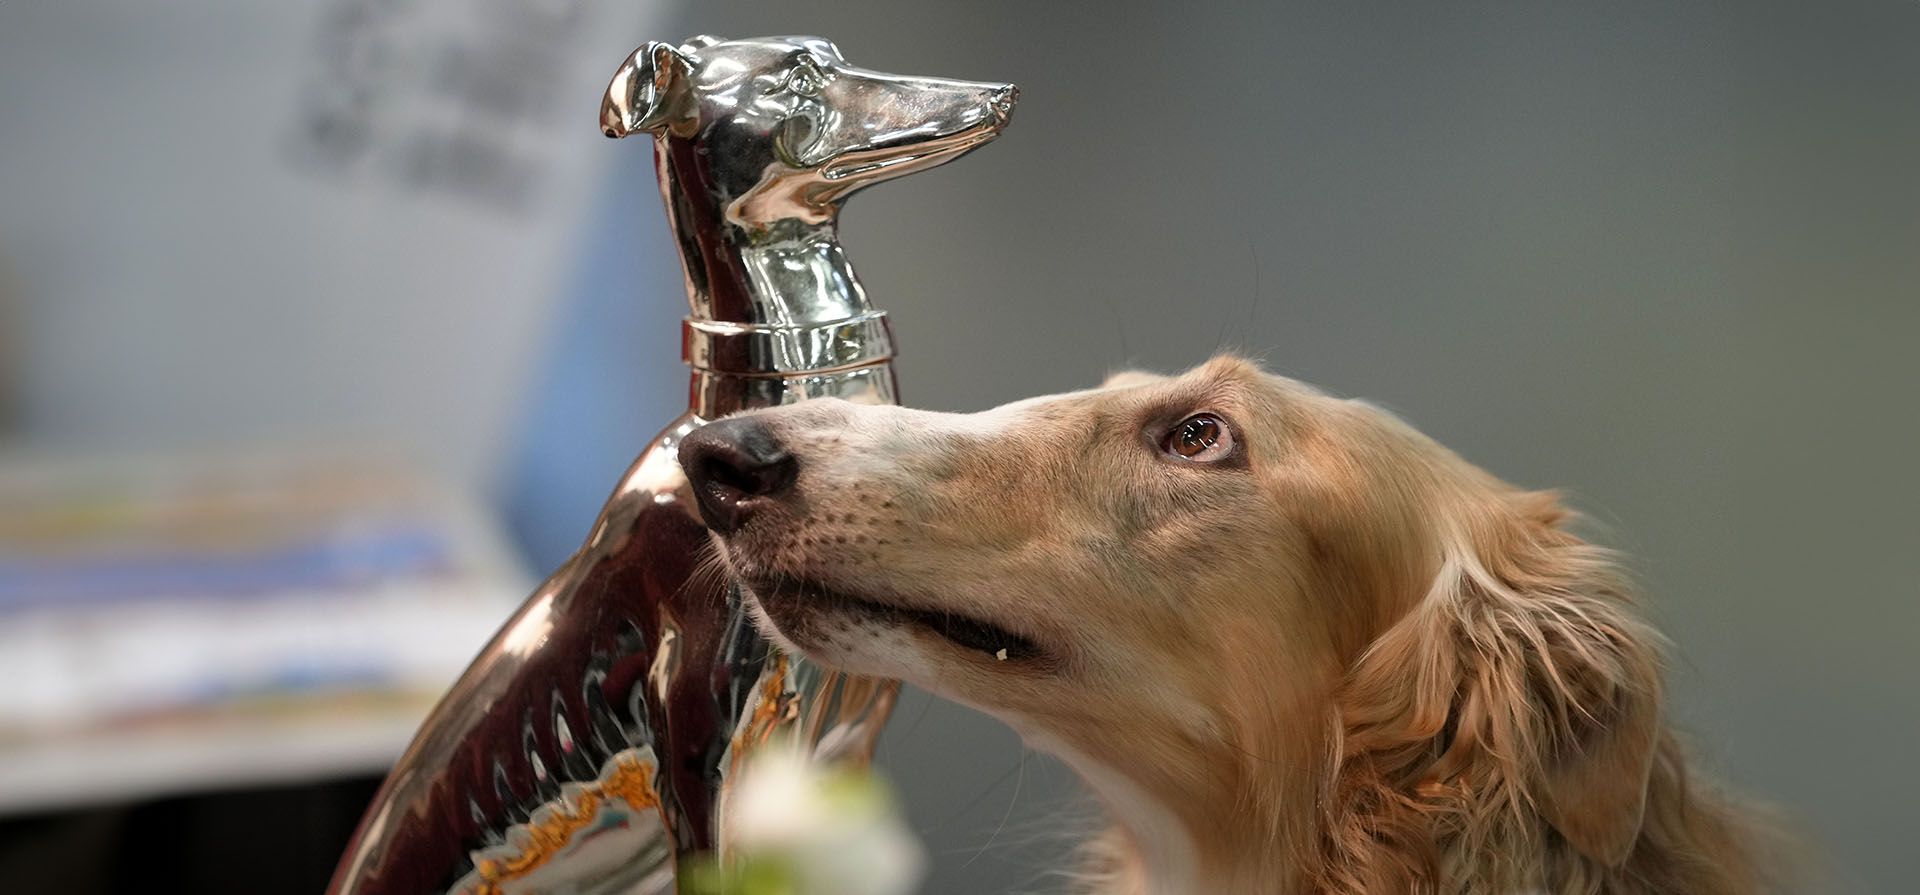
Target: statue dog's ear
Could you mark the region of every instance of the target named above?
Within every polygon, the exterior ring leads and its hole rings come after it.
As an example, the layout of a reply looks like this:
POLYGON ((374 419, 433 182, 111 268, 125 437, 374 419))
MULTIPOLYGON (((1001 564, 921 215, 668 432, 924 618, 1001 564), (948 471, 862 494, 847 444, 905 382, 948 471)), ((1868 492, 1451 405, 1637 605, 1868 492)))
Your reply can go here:
POLYGON ((689 79, 692 63, 679 49, 657 41, 639 47, 618 69, 608 87, 601 110, 602 130, 609 137, 618 138, 641 132, 657 133, 691 117, 689 79))

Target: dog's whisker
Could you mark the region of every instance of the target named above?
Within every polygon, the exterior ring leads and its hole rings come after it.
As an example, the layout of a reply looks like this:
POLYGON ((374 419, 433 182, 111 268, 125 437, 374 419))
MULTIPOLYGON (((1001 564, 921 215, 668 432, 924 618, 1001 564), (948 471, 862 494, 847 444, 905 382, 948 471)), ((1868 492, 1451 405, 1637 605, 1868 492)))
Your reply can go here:
POLYGON ((969 867, 991 848, 1007 825, 1017 804, 1024 785, 1024 773, 1029 753, 1024 748, 1016 767, 1017 773, 1014 790, 999 822, 990 836, 960 868, 964 869, 969 867))
POLYGON ((979 791, 974 797, 952 812, 943 820, 922 830, 922 834, 931 834, 942 830, 969 813, 1016 774, 1022 773, 1026 757, 1026 751, 1023 747, 1021 758, 979 791))
POLYGON ((675 597, 682 597, 688 593, 724 594, 726 588, 715 586, 730 577, 727 559, 719 545, 709 540, 699 551, 692 570, 675 597))

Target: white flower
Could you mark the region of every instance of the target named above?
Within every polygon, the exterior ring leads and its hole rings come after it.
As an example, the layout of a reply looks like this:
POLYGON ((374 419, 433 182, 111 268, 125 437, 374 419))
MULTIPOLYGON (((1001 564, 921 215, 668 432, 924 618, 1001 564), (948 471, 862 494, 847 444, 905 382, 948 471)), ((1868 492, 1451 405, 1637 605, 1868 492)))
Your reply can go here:
POLYGON ((791 882, 793 895, 909 895, 922 875, 924 860, 920 846, 905 827, 884 784, 866 771, 813 764, 792 749, 771 745, 760 750, 748 764, 729 799, 727 864, 777 867, 791 882))

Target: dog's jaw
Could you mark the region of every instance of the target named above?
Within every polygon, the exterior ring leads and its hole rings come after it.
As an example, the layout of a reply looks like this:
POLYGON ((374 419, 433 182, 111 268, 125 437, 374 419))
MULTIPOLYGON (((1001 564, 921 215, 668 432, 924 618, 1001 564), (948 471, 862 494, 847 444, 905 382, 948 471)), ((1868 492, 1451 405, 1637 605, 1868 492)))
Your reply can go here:
POLYGON ((749 588, 747 595, 750 616, 761 633, 782 649, 828 668, 906 681, 929 687, 926 660, 919 646, 903 636, 903 632, 888 629, 864 620, 819 612, 803 607, 789 606, 772 610, 749 588))
POLYGON ((1057 657, 1029 638, 949 613, 914 608, 911 602, 887 601, 834 591, 822 585, 782 579, 755 579, 735 574, 742 579, 751 615, 764 634, 784 648, 830 667, 861 674, 896 678, 939 690, 951 689, 954 676, 990 674, 1044 675, 1057 667, 1057 657))
POLYGON ((965 697, 967 689, 953 686, 950 653, 926 642, 930 635, 860 617, 789 603, 772 610, 749 587, 747 594, 750 615, 761 632, 779 647, 827 667, 910 682, 1007 721, 1035 749, 1059 757, 1089 786, 1108 812, 1125 843, 1124 854, 1100 892, 1148 895, 1211 895, 1225 890, 1206 884, 1194 838, 1179 812, 1122 770, 1097 759, 1051 732, 1043 721, 1006 711, 1006 707, 965 697))

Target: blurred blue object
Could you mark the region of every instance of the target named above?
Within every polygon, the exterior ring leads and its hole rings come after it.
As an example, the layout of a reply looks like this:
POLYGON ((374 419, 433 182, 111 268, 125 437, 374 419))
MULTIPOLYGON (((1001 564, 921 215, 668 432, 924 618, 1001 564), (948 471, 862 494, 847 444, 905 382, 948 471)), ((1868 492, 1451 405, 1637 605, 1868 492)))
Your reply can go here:
POLYGON ((585 232, 584 253, 561 310, 561 319, 543 347, 499 498, 509 530, 535 570, 544 573, 564 562, 582 542, 615 484, 643 446, 684 408, 687 373, 679 354, 679 322, 685 314, 684 288, 659 206, 651 153, 639 146, 607 144, 616 155, 585 232))
POLYGON ((427 576, 452 567, 452 548, 443 532, 431 526, 399 522, 364 531, 333 531, 259 549, 236 551, 225 545, 195 549, 173 546, 145 551, 112 550, 78 557, 11 555, 0 549, 0 612, 25 608, 72 608, 85 603, 130 600, 255 600, 286 596, 302 599, 408 576, 427 576))

